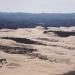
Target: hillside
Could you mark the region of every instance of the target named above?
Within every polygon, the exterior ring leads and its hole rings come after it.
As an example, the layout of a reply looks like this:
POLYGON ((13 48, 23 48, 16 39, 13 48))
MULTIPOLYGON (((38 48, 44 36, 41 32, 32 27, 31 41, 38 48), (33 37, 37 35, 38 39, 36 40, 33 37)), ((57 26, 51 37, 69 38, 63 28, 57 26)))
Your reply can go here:
POLYGON ((3 75, 71 75, 73 72, 73 75, 75 74, 75 31, 74 27, 48 27, 48 29, 46 29, 43 27, 37 26, 39 27, 33 28, 27 28, 11 29, 0 29, 0 59, 5 58, 7 62, 7 63, 2 65, 0 62, 0 74, 3 75), (65 34, 69 34, 67 36, 63 35, 65 34), (60 33, 62 34, 59 34, 60 33))

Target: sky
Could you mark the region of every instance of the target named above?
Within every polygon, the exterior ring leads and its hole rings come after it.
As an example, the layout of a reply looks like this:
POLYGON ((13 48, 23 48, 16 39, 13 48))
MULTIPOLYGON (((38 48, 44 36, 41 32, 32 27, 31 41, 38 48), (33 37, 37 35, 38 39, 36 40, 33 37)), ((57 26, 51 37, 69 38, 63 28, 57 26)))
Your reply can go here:
POLYGON ((32 13, 75 13, 75 0, 0 0, 0 12, 19 12, 32 13))

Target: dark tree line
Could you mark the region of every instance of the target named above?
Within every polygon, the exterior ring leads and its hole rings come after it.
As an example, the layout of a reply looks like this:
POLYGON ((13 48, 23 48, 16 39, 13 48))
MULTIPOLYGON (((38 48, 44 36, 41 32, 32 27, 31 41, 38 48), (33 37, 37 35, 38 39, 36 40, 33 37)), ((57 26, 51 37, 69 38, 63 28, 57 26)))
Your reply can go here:
POLYGON ((52 13, 43 13, 39 14, 25 13, 2 13, 1 11, 0 16, 0 28, 21 28, 28 27, 28 28, 32 27, 36 27, 37 25, 46 27, 53 26, 57 27, 62 26, 75 26, 75 13, 69 14, 64 14, 56 13, 58 14, 52 13))

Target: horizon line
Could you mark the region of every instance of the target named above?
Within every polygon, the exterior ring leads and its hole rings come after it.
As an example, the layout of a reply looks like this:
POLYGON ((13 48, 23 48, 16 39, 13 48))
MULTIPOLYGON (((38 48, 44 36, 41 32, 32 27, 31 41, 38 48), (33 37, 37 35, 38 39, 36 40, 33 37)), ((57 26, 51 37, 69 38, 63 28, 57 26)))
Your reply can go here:
POLYGON ((71 13, 73 12, 22 12, 20 11, 21 12, 16 11, 18 12, 12 11, 14 12, 9 11, 11 12, 5 11, 0 11, 0 13, 22 13, 35 14, 75 14, 75 12, 71 13))

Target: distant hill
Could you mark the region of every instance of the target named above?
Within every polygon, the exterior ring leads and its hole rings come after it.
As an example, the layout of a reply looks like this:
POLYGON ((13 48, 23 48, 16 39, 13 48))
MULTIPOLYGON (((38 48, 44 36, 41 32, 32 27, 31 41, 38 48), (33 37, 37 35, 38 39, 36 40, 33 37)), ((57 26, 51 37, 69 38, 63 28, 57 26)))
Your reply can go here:
POLYGON ((37 25, 46 27, 55 26, 53 27, 66 26, 75 26, 75 13, 69 14, 54 13, 43 13, 39 14, 27 13, 2 13, 1 11, 0 16, 0 28, 21 28, 28 27, 28 28, 32 27, 36 27, 37 25))

